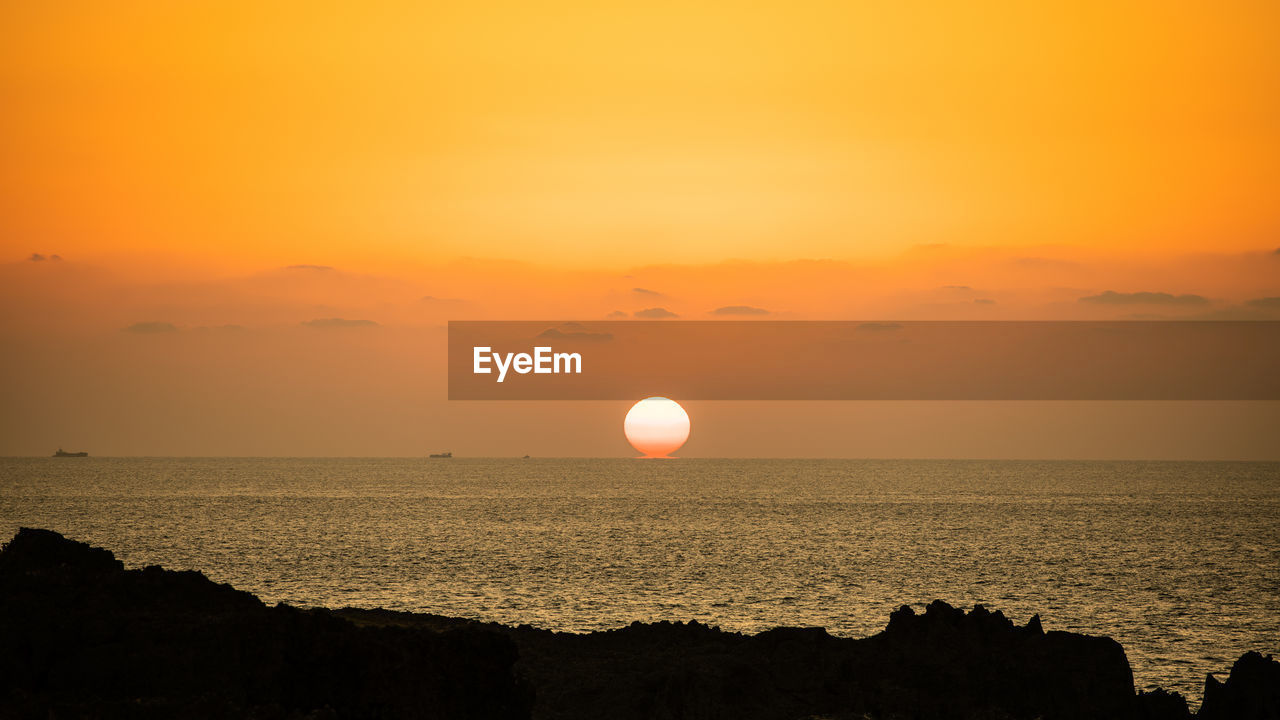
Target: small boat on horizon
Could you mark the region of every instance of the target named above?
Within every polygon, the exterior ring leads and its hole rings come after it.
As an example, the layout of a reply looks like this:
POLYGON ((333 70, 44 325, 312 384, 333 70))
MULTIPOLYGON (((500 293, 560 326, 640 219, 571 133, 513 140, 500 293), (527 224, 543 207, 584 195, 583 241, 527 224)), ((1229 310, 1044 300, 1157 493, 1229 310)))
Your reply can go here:
POLYGON ((88 452, 66 452, 60 446, 52 457, 88 457, 88 452))
POLYGON ((431 454, 430 453, 429 458, 438 459, 448 459, 453 457, 451 452, 431 454))

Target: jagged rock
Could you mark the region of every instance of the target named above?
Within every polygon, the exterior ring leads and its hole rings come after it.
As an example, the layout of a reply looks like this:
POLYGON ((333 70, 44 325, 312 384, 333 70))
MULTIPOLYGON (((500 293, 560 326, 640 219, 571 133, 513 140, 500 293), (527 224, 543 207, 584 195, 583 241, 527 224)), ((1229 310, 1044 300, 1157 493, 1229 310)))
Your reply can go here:
POLYGON ((198 572, 170 572, 155 567, 126 571, 109 551, 91 548, 48 531, 24 529, 0 552, 0 717, 79 718, 168 717, 527 718, 529 698, 511 673, 517 652, 507 636, 473 627, 437 632, 403 627, 359 628, 325 611, 304 611, 282 605, 269 609, 252 595, 210 581, 198 572))
MULTIPOLYGON (((1016 718, 1069 719, 1140 718, 1140 708, 1123 650, 1110 639, 1040 631, 1036 622, 1018 628, 1000 613, 977 609, 968 613, 938 601, 919 616, 908 607, 895 612, 884 633, 861 640, 833 637, 821 628, 781 628, 750 636, 727 632, 696 623, 635 624, 618 630, 583 634, 556 633, 524 627, 508 629, 521 651, 518 669, 538 691, 534 717, 560 720, 608 717, 615 720, 678 718, 706 720, 789 720, 812 717, 941 720, 1016 718)), ((358 618, 369 611, 344 611, 358 618)))
POLYGON ((1271 655, 1263 656, 1256 652, 1247 652, 1235 662, 1225 683, 1219 681, 1211 674, 1207 676, 1203 702, 1197 717, 1201 720, 1280 720, 1280 662, 1273 659, 1271 655))
POLYGON ((1043 633, 1038 620, 1019 628, 997 611, 992 613, 980 605, 968 613, 937 600, 920 616, 906 606, 893 614, 885 632, 858 642, 865 645, 859 671, 877 691, 877 711, 927 717, 982 717, 994 711, 1009 717, 1076 718, 1131 717, 1136 709, 1132 673, 1122 648, 1114 640, 1059 632, 1043 633))
POLYGON ((1143 691, 1139 693, 1138 701, 1139 709, 1138 717, 1144 720, 1190 720, 1192 716, 1185 700, 1181 694, 1160 688, 1150 691, 1143 691))
MULTIPOLYGON (((109 552, 65 539, 53 532, 23 529, 0 553, 0 720, 12 717, 69 718, 151 717, 346 718, 538 718, 542 720, 791 720, 819 717, 835 720, 1188 720, 1186 702, 1174 692, 1134 693, 1132 673, 1122 648, 1109 638, 1043 630, 1038 615, 1023 627, 980 605, 967 612, 937 600, 919 614, 907 605, 892 613, 885 631, 864 639, 835 638, 820 628, 780 628, 749 636, 691 622, 636 623, 611 631, 575 634, 384 610, 301 610, 286 606, 267 607, 252 595, 210 581, 201 574, 159 569, 126 570, 109 552)), ((1279 664, 1252 653, 1240 659, 1225 685, 1211 678, 1200 718, 1275 719, 1279 664)))
POLYGON ((7 574, 53 572, 72 570, 82 574, 109 572, 123 570, 123 564, 115 558, 111 551, 68 540, 58 533, 44 529, 22 528, 0 553, 0 573, 7 574))
POLYGON ((1027 631, 1033 634, 1040 635, 1044 633, 1039 614, 1035 614, 1028 623, 1026 627, 1027 631))

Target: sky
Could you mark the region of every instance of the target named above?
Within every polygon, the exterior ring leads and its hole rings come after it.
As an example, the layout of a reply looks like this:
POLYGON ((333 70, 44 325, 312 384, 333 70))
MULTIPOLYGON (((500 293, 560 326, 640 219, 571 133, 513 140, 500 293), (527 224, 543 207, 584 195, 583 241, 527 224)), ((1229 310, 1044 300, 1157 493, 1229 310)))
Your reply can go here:
MULTIPOLYGON (((621 406, 609 403, 450 403, 444 400, 444 324, 451 319, 593 319, 663 310, 675 320, 731 317, 720 308, 757 308, 773 319, 1280 319, 1280 51, 1274 41, 1280 10, 1273 2, 871 3, 306 2, 5 3, 0 22, 0 454, 46 455, 58 444, 99 454, 417 455, 449 448, 460 454, 626 455, 621 406)), ((693 403, 689 455, 1274 458, 1279 413, 1273 404, 693 403)))

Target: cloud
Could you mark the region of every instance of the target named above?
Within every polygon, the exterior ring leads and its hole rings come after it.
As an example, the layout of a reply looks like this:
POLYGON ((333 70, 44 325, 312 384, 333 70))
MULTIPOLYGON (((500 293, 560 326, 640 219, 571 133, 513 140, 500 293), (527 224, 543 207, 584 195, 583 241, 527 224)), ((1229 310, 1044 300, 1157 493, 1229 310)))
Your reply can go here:
POLYGON ((178 328, 173 323, 157 321, 147 321, 143 322, 137 322, 123 329, 121 331, 139 334, 157 334, 178 332, 178 328))
POLYGON ((624 311, 620 310, 616 310, 609 313, 606 317, 613 318, 625 318, 629 315, 624 311))
POLYGON ((430 295, 426 295, 421 298, 421 302, 440 304, 458 304, 466 302, 459 298, 443 298, 430 295))
POLYGON ((1174 295, 1163 292, 1144 292, 1122 293, 1109 290, 1098 295, 1079 297, 1079 302, 1110 305, 1133 305, 1137 304, 1158 305, 1202 306, 1210 304, 1208 300, 1201 296, 1192 294, 1174 295))
POLYGON ((986 305, 990 305, 997 304, 995 300, 987 298, 978 298, 973 301, 976 304, 986 305))
POLYGON ((613 334, 592 332, 580 323, 574 322, 568 322, 554 328, 550 328, 538 334, 537 338, 564 340, 599 341, 608 341, 613 339, 613 334))
POLYGON ((1267 309, 1280 309, 1280 297, 1264 297, 1248 301, 1247 304, 1252 307, 1267 309))
POLYGON ((377 327, 378 323, 370 320, 360 319, 328 318, 320 318, 300 323, 305 326, 322 329, 339 328, 368 327, 377 327))
POLYGON ((662 307, 656 307, 637 311, 633 313, 634 317, 646 319, 662 319, 679 317, 678 315, 662 307))
POLYGON ((637 294, 652 297, 662 298, 666 297, 663 293, 656 291, 640 287, 634 287, 631 291, 637 294))
POLYGON ((334 270, 333 266, 309 264, 297 264, 284 267, 286 270, 305 271, 329 271, 334 270))
POLYGON ((39 253, 32 253, 28 259, 29 261, 34 262, 41 262, 46 260, 45 256, 39 253))
POLYGON ((712 315, 727 316, 757 316, 770 314, 769 310, 750 306, 738 305, 736 306, 726 306, 710 311, 712 315))
POLYGON ((943 285, 942 289, 950 290, 963 291, 968 291, 972 289, 969 285, 943 285))

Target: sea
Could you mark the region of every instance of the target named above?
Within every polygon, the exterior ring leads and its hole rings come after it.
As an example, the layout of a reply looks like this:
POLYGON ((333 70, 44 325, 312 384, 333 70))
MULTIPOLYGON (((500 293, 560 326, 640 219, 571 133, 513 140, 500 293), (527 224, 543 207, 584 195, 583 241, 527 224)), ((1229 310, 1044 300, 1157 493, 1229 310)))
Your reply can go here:
POLYGON ((20 526, 44 527, 113 551, 129 568, 153 564, 196 571, 274 602, 303 606, 389 608, 578 632, 614 628, 636 621, 693 620, 749 634, 777 626, 822 626, 836 636, 862 637, 882 631, 893 609, 940 599, 964 608, 980 603, 1022 624, 1038 613, 1046 629, 1110 636, 1124 645, 1138 688, 1166 687, 1199 702, 1206 673, 1224 673, 1245 650, 1280 654, 1280 463, 720 459, 90 458, 0 458, 0 532, 7 540, 20 526))

